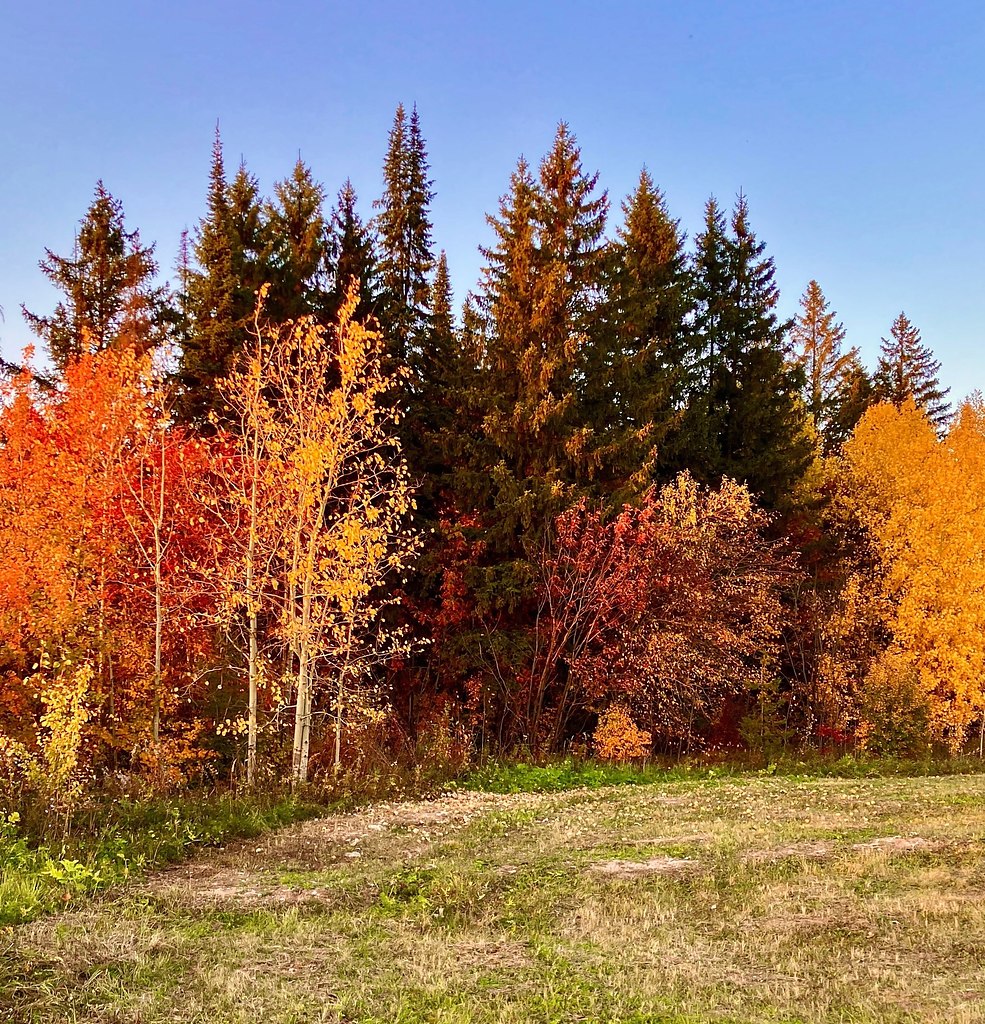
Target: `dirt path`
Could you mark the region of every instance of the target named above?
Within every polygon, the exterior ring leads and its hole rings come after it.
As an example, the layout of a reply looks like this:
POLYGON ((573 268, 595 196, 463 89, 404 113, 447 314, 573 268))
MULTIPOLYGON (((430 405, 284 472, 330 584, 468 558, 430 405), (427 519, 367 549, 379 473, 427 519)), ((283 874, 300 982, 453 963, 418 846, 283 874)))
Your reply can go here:
POLYGON ((252 840, 238 841, 152 875, 136 891, 188 905, 205 906, 225 904, 271 906, 321 901, 325 894, 323 887, 286 884, 279 880, 286 873, 304 874, 325 871, 336 865, 357 866, 356 861, 397 863, 421 857, 433 845, 459 832, 480 816, 493 811, 531 807, 544 802, 544 795, 453 792, 424 800, 379 803, 356 812, 309 820, 252 840))

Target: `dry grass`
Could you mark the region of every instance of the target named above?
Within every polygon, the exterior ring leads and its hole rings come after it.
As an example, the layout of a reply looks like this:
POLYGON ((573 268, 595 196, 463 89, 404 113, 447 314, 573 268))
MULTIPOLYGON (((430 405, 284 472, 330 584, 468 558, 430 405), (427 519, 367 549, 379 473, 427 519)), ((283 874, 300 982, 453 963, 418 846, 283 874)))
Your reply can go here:
POLYGON ((229 847, 78 912, 20 927, 0 939, 0 1020, 16 1022, 251 1022, 422 1022, 712 1022, 985 1022, 985 776, 945 778, 799 781, 757 778, 536 795, 460 795, 426 803, 378 806, 360 814, 305 823, 253 843, 229 847))

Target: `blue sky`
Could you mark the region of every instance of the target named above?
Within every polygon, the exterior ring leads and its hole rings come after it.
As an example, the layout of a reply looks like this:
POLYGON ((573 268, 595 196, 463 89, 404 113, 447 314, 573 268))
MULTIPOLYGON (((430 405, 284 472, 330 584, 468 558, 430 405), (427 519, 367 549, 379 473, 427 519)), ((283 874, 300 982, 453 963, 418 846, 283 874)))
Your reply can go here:
POLYGON ((784 312, 792 314, 808 279, 816 277, 870 364, 895 314, 904 309, 943 362, 942 377, 958 397, 985 383, 985 211, 985 5, 969 2, 704 2, 652 3, 290 2, 45 2, 0 4, 0 307, 0 352, 13 357, 30 338, 18 305, 46 313, 56 298, 36 267, 45 246, 66 253, 98 177, 123 202, 129 225, 157 244, 161 267, 171 270, 182 228, 193 227, 203 210, 212 132, 219 119, 230 164, 242 155, 265 189, 287 174, 299 151, 332 195, 349 175, 367 212, 378 191, 386 137, 397 101, 418 104, 438 194, 434 204, 435 242, 447 250, 458 300, 476 282, 481 261, 475 246, 488 238, 484 215, 494 209, 519 154, 536 161, 549 146, 557 120, 567 120, 580 140, 587 168, 599 170, 616 208, 645 162, 688 232, 696 230, 709 193, 729 204, 740 187, 749 196, 753 225, 776 260, 784 312))

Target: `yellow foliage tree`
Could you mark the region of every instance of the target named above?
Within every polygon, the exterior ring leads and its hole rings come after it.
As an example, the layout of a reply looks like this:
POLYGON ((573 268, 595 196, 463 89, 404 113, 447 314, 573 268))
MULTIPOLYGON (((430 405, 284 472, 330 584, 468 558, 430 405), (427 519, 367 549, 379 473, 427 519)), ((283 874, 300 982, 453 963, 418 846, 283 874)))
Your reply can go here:
MULTIPOLYGON (((313 710, 320 682, 332 679, 329 709, 335 724, 335 764, 339 765, 342 729, 353 711, 372 712, 364 684, 372 666, 406 648, 404 634, 386 622, 383 609, 394 601, 392 584, 415 554, 418 541, 407 526, 414 503, 410 479, 395 432, 396 414, 391 396, 397 379, 380 368, 382 343, 378 332, 353 321, 358 292, 353 284, 330 330, 307 318, 287 325, 259 327, 257 352, 226 391, 244 426, 241 448, 248 470, 243 496, 250 523, 244 568, 244 600, 255 631, 255 612, 265 592, 281 595, 275 611, 296 677, 292 779, 298 784, 307 778, 313 710), (271 543, 276 557, 272 565, 261 552, 271 543)), ((255 720, 255 688, 251 684, 251 719, 255 720)))
POLYGON ((850 579, 845 592, 885 633, 888 643, 868 667, 868 676, 885 691, 887 671, 902 682, 911 677, 926 701, 928 721, 934 736, 956 749, 963 743, 970 725, 985 714, 985 561, 982 557, 985 541, 985 410, 980 400, 965 402, 946 436, 940 440, 931 421, 910 400, 898 408, 885 403, 868 410, 844 448, 844 502, 871 542, 874 565, 868 580, 863 572, 850 579))

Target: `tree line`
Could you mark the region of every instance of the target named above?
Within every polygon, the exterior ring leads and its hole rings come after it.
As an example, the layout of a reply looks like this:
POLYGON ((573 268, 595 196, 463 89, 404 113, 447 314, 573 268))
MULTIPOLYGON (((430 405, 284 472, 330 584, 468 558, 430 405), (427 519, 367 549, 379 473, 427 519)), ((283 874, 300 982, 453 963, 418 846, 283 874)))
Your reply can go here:
POLYGON ((647 170, 616 212, 564 123, 536 167, 521 157, 489 222, 480 281, 456 307, 447 259, 432 237, 433 182, 418 112, 399 106, 389 135, 380 196, 365 219, 348 180, 333 201, 302 160, 266 197, 244 162, 230 175, 217 131, 203 217, 181 244, 175 281, 161 285, 155 249, 126 225, 122 204, 99 182, 70 256, 47 251, 39 266, 62 296, 51 313, 24 312, 51 365, 6 366, 0 433, 0 769, 71 790, 108 767, 170 784, 221 765, 257 781, 279 774, 303 783, 314 767, 357 765, 371 754, 461 757, 475 751, 591 749, 603 756, 637 756, 717 745, 797 743, 961 747, 985 706, 976 670, 980 580, 975 541, 985 523, 971 495, 983 469, 982 403, 973 398, 952 415, 936 358, 903 312, 891 324, 875 367, 867 369, 816 281, 807 284, 796 319, 781 319, 774 266, 741 193, 730 210, 709 198, 700 231, 689 241, 647 170), (944 529, 935 509, 967 492, 961 531, 944 529))

